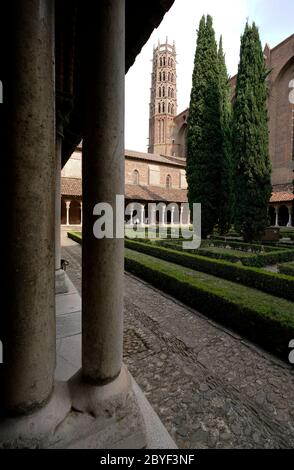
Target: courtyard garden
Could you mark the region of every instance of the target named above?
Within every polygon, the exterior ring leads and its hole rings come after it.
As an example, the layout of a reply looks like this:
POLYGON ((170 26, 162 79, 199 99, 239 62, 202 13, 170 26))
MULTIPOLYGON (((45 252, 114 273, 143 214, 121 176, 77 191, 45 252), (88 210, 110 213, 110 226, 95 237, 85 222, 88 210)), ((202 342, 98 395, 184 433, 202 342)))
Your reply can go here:
MULTIPOLYGON (((183 251, 182 240, 142 240, 144 239, 132 240, 125 238, 125 270, 129 272, 215 321, 227 327, 287 361, 289 353, 289 344, 294 335, 294 248, 283 248, 274 246, 236 242, 222 242, 218 240, 204 241, 199 250, 183 251)), ((67 235, 80 244, 82 240, 81 233, 75 232, 67 235)))

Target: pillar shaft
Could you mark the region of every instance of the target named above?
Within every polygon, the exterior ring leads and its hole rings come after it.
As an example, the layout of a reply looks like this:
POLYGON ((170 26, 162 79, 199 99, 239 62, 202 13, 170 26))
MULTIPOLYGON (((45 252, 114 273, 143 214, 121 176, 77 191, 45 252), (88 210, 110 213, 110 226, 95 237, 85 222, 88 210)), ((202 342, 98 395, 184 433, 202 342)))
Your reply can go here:
POLYGON ((1 394, 0 406, 5 413, 26 413, 39 407, 47 401, 52 392, 55 363, 55 282, 54 270, 55 172, 55 144, 54 67, 53 55, 54 51, 53 7, 54 3, 50 0, 19 0, 12 3, 12 19, 8 29, 11 38, 6 38, 10 48, 10 62, 7 68, 10 79, 5 85, 5 94, 8 113, 6 124, 7 153, 6 162, 8 171, 7 180, 10 188, 7 198, 7 207, 11 216, 7 222, 8 241, 5 247, 7 259, 6 288, 7 303, 1 319, 4 363, 0 368, 1 394))
POLYGON ((124 84, 125 62, 125 0, 99 0, 99 2, 92 2, 87 14, 91 16, 91 22, 85 22, 85 43, 84 60, 85 100, 84 117, 85 128, 83 144, 83 230, 82 277, 82 370, 84 379, 97 384, 112 382, 120 373, 122 362, 123 324, 123 291, 124 239, 96 239, 93 234, 93 223, 98 218, 93 216, 94 205, 102 202, 112 204, 115 219, 116 213, 115 209, 116 195, 124 195, 124 84))
POLYGON ((57 134, 56 139, 56 180, 55 203, 55 270, 61 269, 61 209, 61 158, 62 140, 61 136, 57 134))

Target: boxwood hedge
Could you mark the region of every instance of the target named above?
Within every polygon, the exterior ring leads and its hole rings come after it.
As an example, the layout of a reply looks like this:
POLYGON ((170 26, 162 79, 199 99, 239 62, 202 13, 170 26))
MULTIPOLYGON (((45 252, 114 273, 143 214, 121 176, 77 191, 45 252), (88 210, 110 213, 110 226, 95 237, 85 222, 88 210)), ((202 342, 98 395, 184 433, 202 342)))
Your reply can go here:
POLYGON ((289 276, 273 273, 269 271, 262 270, 252 267, 247 267, 221 260, 214 260, 201 256, 182 251, 182 252, 169 248, 160 246, 156 243, 143 243, 135 241, 125 240, 125 247, 174 263, 228 280, 251 287, 258 289, 264 292, 290 300, 294 301, 294 280, 289 276))
POLYGON ((287 361, 289 353, 289 343, 294 337, 294 303, 243 286, 195 271, 187 272, 187 268, 127 249, 125 256, 125 264, 126 270, 172 296, 216 321, 230 328, 271 352, 287 361))

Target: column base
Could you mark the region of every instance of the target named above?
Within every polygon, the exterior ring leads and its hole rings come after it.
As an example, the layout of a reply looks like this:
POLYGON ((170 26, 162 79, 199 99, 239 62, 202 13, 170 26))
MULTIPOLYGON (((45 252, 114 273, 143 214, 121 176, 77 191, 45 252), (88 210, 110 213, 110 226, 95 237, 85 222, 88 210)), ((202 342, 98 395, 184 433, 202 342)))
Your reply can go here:
POLYGON ((58 294, 67 293, 68 291, 68 286, 66 282, 66 280, 65 271, 62 269, 57 269, 59 270, 55 270, 55 293, 58 294))
POLYGON ((133 386, 131 376, 124 366, 119 377, 110 384, 103 386, 95 386, 82 383, 80 371, 68 382, 58 383, 48 404, 40 410, 27 416, 11 418, 3 420, 0 425, 0 448, 16 448, 89 449, 134 449, 147 448, 147 437, 146 428, 133 386))

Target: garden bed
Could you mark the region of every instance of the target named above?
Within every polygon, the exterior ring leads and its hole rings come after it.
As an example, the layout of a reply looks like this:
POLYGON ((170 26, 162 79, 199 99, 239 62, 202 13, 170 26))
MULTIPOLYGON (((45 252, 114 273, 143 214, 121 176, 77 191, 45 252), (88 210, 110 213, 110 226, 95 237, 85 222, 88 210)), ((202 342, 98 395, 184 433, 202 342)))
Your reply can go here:
POLYGON ((294 304, 286 300, 228 281, 172 263, 131 250, 126 249, 125 264, 126 270, 165 292, 216 321, 230 328, 285 360, 288 360, 289 350, 289 343, 294 337, 294 304))

